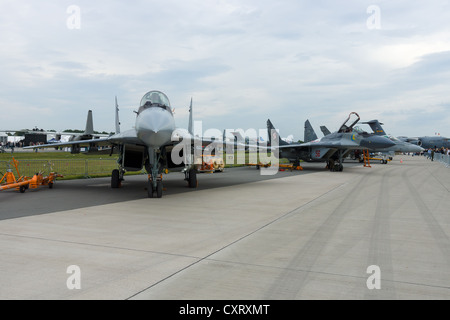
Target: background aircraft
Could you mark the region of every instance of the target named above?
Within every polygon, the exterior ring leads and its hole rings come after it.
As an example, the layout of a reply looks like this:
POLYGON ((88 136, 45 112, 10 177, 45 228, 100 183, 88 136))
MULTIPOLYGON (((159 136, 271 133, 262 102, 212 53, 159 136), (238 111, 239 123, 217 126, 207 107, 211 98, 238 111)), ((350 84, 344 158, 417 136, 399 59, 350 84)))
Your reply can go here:
MULTIPOLYGON (((93 125, 93 121, 92 110, 89 110, 87 116, 86 124, 85 129, 82 133, 78 132, 66 131, 62 132, 50 131, 46 131, 42 129, 37 129, 37 128, 30 130, 31 129, 13 130, 0 130, 3 132, 20 132, 24 134, 32 134, 53 135, 56 137, 47 142, 50 143, 54 143, 61 142, 62 136, 69 136, 68 141, 89 140, 102 137, 108 137, 110 134, 103 134, 95 133, 93 125)), ((79 153, 80 150, 73 146, 72 149, 72 153, 79 153)))
POLYGON ((415 144, 424 148, 427 149, 434 148, 432 149, 443 148, 450 148, 450 139, 445 137, 439 136, 431 136, 415 137, 411 137, 399 136, 398 139, 402 141, 408 142, 412 144, 415 144))
MULTIPOLYGON (((339 130, 324 137, 323 138, 300 144, 289 144, 281 140, 273 125, 270 120, 266 121, 270 139, 278 139, 279 143, 279 158, 286 158, 294 164, 294 166, 298 166, 301 160, 308 162, 326 162, 330 171, 343 171, 343 159, 347 154, 353 150, 379 148, 392 146, 394 144, 389 139, 379 136, 372 135, 364 136, 357 132, 352 132, 353 128, 360 119, 358 113, 352 112, 347 119, 341 126, 339 130), (356 115, 356 121, 350 119, 356 115)), ((308 120, 305 124, 305 136, 311 135, 310 124, 308 120)))
POLYGON ((418 145, 409 143, 408 142, 399 140, 399 139, 387 134, 383 128, 381 123, 377 120, 370 120, 372 121, 362 122, 364 124, 368 124, 376 135, 383 136, 388 138, 396 144, 391 147, 377 150, 375 151, 378 152, 385 153, 393 155, 396 152, 402 152, 406 153, 411 152, 413 153, 422 152, 424 149, 418 145))

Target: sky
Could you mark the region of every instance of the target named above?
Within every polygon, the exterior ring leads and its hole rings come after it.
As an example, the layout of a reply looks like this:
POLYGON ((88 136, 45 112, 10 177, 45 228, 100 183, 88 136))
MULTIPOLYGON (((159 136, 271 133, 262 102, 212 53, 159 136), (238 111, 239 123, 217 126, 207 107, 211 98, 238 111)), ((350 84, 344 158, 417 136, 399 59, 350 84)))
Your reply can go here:
MULTIPOLYGON (((154 1, 0 0, 0 130, 12 130, 37 127, 47 130, 84 129, 88 110, 93 110, 94 130, 114 132, 114 104, 117 95, 122 130, 132 129, 142 95, 151 90, 160 90, 168 96, 175 111, 176 127, 187 128, 189 103, 193 100, 194 119, 202 122, 202 129, 236 129, 265 131, 267 118, 279 129, 281 136, 303 140, 304 121, 309 120, 320 138, 320 126, 325 125, 332 131, 337 130, 351 112, 358 112, 362 122, 377 119, 384 124, 384 130, 395 136, 427 136, 439 134, 450 138, 450 1, 433 0, 429 1, 322 0, 314 1, 286 0, 174 0, 154 1)), ((361 123, 361 128, 370 131, 370 127, 361 123)))

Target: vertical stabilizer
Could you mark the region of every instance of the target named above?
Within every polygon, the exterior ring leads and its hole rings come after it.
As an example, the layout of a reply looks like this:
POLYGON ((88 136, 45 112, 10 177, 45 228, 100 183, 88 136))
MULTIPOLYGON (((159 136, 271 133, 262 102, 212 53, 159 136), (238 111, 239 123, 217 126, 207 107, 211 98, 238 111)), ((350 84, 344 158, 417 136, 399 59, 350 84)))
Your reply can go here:
POLYGON ((367 124, 368 124, 376 135, 380 135, 383 136, 387 135, 385 131, 384 130, 381 125, 384 123, 381 123, 377 120, 370 120, 372 121, 364 122, 362 123, 367 124))
POLYGON ((267 121, 268 138, 268 142, 272 145, 273 138, 278 140, 278 144, 279 146, 284 145, 288 145, 288 143, 286 141, 282 140, 278 132, 275 128, 273 124, 271 122, 269 118, 267 121))
POLYGON ((119 109, 117 99, 117 95, 115 98, 115 134, 120 133, 120 128, 119 113, 119 109))
POLYGON ((93 123, 92 110, 89 110, 88 113, 87 117, 86 126, 84 134, 87 135, 92 135, 94 134, 93 123))
POLYGON ((304 129, 304 142, 309 142, 315 140, 319 139, 318 138, 314 130, 309 121, 310 120, 306 120, 305 122, 304 129))
POLYGON ((189 111, 189 119, 188 130, 191 135, 195 134, 193 132, 193 118, 192 101, 192 96, 191 99, 189 111))
POLYGON ((326 136, 330 134, 331 134, 331 133, 326 126, 320 126, 320 128, 324 136, 326 136))

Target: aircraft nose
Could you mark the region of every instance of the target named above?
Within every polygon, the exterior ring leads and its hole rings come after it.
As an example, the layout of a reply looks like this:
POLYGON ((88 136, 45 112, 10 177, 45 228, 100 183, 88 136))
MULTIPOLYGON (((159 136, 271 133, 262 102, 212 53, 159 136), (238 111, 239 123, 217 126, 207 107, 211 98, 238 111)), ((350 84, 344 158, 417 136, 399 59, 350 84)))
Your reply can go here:
POLYGON ((155 147, 159 147, 171 141, 171 136, 175 126, 173 115, 168 111, 162 108, 154 107, 142 111, 137 117, 136 122, 136 129, 138 138, 142 140, 147 146, 155 147))
POLYGON ((388 148, 395 145, 395 143, 389 139, 381 136, 370 136, 361 140, 361 146, 364 147, 372 149, 379 149, 388 148))
POLYGON ((420 146, 418 146, 418 145, 414 147, 415 151, 413 152, 421 152, 425 150, 425 149, 420 146))

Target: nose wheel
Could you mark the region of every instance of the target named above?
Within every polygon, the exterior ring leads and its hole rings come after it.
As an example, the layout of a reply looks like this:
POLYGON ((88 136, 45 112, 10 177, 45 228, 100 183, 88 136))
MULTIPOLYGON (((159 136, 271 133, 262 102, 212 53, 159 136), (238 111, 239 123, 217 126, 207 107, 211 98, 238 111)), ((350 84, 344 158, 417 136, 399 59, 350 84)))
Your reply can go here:
POLYGON ((147 190, 149 199, 150 198, 160 198, 162 197, 163 187, 162 181, 160 180, 156 182, 156 186, 154 186, 153 182, 150 178, 148 181, 148 185, 147 190))
POLYGON ((189 188, 197 188, 198 186, 197 173, 195 169, 191 169, 185 172, 185 179, 188 183, 189 188))

